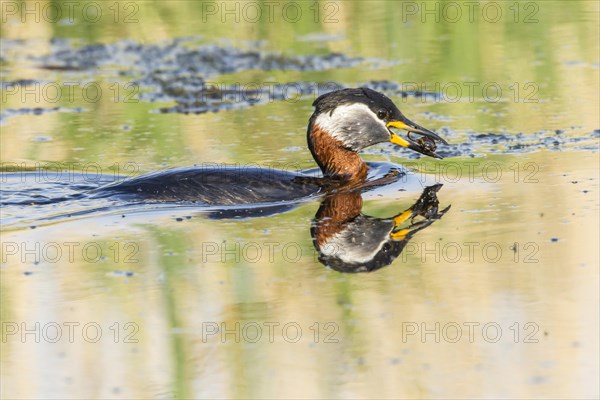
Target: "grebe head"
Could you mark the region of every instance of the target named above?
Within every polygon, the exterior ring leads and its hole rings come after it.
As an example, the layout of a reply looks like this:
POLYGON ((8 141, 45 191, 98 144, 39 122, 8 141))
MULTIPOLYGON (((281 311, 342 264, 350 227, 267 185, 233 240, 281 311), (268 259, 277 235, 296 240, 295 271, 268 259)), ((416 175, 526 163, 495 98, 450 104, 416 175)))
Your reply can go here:
POLYGON ((322 95, 313 102, 315 110, 309 121, 308 132, 308 144, 313 156, 325 175, 345 179, 366 176, 366 166, 357 153, 367 147, 378 143, 389 142, 411 149, 425 155, 441 159, 442 157, 435 153, 436 142, 447 144, 445 140, 433 132, 422 127, 407 119, 389 98, 379 92, 366 88, 339 90, 322 95), (402 129, 410 132, 405 138, 391 131, 391 128, 402 129), (419 138, 413 139, 410 133, 418 134, 419 138))

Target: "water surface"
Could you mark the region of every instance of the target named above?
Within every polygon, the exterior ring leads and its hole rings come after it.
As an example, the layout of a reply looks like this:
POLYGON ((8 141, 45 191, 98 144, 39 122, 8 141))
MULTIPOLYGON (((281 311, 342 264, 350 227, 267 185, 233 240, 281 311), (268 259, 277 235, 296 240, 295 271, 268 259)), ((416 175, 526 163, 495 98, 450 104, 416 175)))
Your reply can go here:
POLYGON ((437 194, 440 209, 452 205, 444 217, 414 234, 391 264, 371 273, 343 274, 321 263, 310 233, 322 199, 314 198, 268 216, 224 219, 196 206, 66 202, 2 207, 1 311, 2 315, 2 394, 8 398, 286 398, 377 398, 520 397, 598 398, 598 232, 599 42, 597 2, 550 2, 500 3, 504 16, 495 22, 477 12, 472 22, 464 8, 460 18, 426 16, 396 2, 322 2, 316 23, 310 3, 300 3, 304 15, 294 23, 281 18, 223 23, 194 1, 139 2, 115 17, 106 3, 102 20, 47 21, 13 16, 2 24, 2 105, 0 149, 3 197, 25 201, 74 194, 119 178, 167 168, 207 163, 300 170, 315 167, 304 138, 313 99, 329 87, 378 84, 409 118, 443 135, 451 144, 442 161, 418 158, 389 144, 366 149, 365 160, 392 163, 411 169, 411 178, 362 196, 362 214, 381 220, 395 216, 414 205, 427 185, 444 184, 437 194), (202 79, 233 91, 233 98, 218 98, 207 113, 194 101, 202 79), (288 82, 305 89, 300 95, 276 96, 288 82), (226 55, 207 61, 202 45, 226 55), (262 90, 259 102, 244 98, 255 86, 262 90), (250 63, 248 53, 262 55, 250 63), (324 13, 336 11, 330 22, 324 13))

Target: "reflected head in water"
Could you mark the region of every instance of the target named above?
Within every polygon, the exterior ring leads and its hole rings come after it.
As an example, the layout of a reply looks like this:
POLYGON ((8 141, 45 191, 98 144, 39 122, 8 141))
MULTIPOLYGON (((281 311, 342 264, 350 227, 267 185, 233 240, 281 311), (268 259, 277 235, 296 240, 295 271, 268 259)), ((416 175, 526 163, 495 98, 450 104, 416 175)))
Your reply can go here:
POLYGON ((370 272, 391 264, 400 254, 405 246, 415 233, 431 225, 435 220, 439 219, 449 210, 449 206, 439 212, 437 194, 442 187, 441 183, 424 189, 419 199, 408 209, 390 218, 376 218, 362 214, 362 197, 360 191, 356 190, 344 192, 332 193, 325 198, 315 216, 311 230, 311 235, 321 263, 339 272, 370 272))

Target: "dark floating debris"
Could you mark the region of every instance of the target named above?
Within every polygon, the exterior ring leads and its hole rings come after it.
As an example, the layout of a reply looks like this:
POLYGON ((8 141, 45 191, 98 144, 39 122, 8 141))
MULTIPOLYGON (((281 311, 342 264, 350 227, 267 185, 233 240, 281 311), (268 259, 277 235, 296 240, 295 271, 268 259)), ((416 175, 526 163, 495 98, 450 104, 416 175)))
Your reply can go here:
MULTIPOLYGON (((573 149, 591 151, 598 151, 600 147, 594 137, 598 136, 599 130, 595 130, 589 134, 581 134, 577 131, 577 136, 567 134, 567 129, 563 129, 561 135, 557 136, 556 130, 546 130, 530 133, 485 133, 469 132, 467 137, 468 143, 475 147, 480 154, 492 152, 515 154, 526 153, 546 149, 556 151, 568 149, 573 149)), ((443 156, 466 156, 465 152, 457 150, 454 145, 454 154, 444 154, 442 150, 439 153, 443 156)), ((448 130, 441 134, 451 142, 454 135, 457 136, 452 130, 448 130)), ((567 128, 572 131, 576 131, 581 129, 577 127, 567 128)))
POLYGON ((145 94, 144 97, 156 102, 155 96, 166 97, 176 101, 177 105, 158 109, 162 113, 193 113, 197 114, 209 112, 216 112, 224 110, 241 109, 260 104, 276 101, 290 100, 290 95, 296 98, 313 94, 322 94, 343 88, 341 84, 333 83, 320 84, 311 82, 293 82, 286 84, 276 84, 272 86, 253 89, 242 89, 238 87, 230 86, 221 88, 200 86, 196 87, 191 86, 181 87, 177 81, 173 82, 165 81, 157 94, 145 94))
MULTIPOLYGON (((177 104, 172 107, 165 107, 158 109, 162 113, 173 113, 196 114, 226 110, 241 109, 260 104, 276 101, 293 101, 301 97, 310 96, 316 97, 320 95, 350 86, 335 82, 328 82, 322 83, 298 81, 281 84, 277 84, 247 88, 232 85, 219 87, 207 85, 202 78, 195 77, 176 77, 172 79, 166 79, 155 77, 153 84, 158 89, 153 92, 146 92, 141 94, 141 99, 153 102, 174 100, 177 104)), ((404 91, 399 89, 394 91, 387 91, 388 95, 420 97, 428 96, 437 99, 439 94, 435 93, 416 91, 404 91)), ((373 88, 379 86, 370 82, 357 86, 373 88)))
POLYGON ((74 48, 63 42, 56 43, 53 53, 32 58, 39 63, 39 68, 62 71, 82 71, 97 68, 103 65, 119 66, 127 68, 144 76, 149 76, 153 73, 162 72, 174 76, 184 74, 195 74, 205 78, 247 70, 283 70, 314 71, 352 67, 367 61, 377 61, 335 53, 320 55, 291 56, 254 50, 246 50, 209 44, 195 46, 189 43, 194 39, 175 39, 164 44, 145 45, 127 39, 110 44, 92 44, 78 48, 74 48))
POLYGON ((134 272, 130 271, 126 271, 117 270, 110 272, 108 275, 116 277, 130 277, 134 276, 134 272))
MULTIPOLYGON (((54 49, 50 54, 38 57, 31 57, 38 67, 54 71, 84 71, 106 66, 118 69, 117 75, 132 77, 140 90, 136 92, 141 100, 152 102, 166 102, 175 101, 176 106, 159 108, 160 113, 173 113, 194 114, 244 108, 268 102, 294 99, 309 95, 316 96, 350 86, 335 82, 320 83, 312 82, 293 82, 268 85, 261 83, 246 85, 215 86, 206 82, 216 76, 251 70, 320 71, 355 67, 359 65, 375 68, 390 62, 384 60, 353 57, 338 53, 319 55, 286 55, 253 49, 247 50, 210 44, 198 45, 198 38, 185 38, 151 45, 137 43, 131 40, 124 40, 109 44, 93 44, 78 48, 71 46, 69 41, 62 40, 52 41, 54 49)), ((357 85, 403 97, 428 97, 434 100, 440 99, 439 93, 416 90, 403 90, 398 83, 387 81, 371 81, 357 85)))
POLYGON ((9 90, 17 86, 22 87, 24 87, 34 85, 39 83, 39 81, 27 79, 19 79, 21 80, 11 81, 0 81, 0 88, 3 90, 9 90))
POLYGON ((3 109, 0 112, 0 125, 4 124, 7 119, 17 116, 26 115, 41 115, 54 112, 68 112, 77 113, 85 111, 83 108, 74 108, 54 107, 48 108, 36 107, 34 108, 3 109))
MULTIPOLYGON (((102 72, 111 74, 115 79, 128 79, 128 83, 136 86, 137 97, 142 101, 155 102, 173 102, 173 105, 160 107, 156 111, 162 113, 198 114, 240 109, 276 101, 292 101, 304 97, 314 98, 331 91, 351 86, 362 86, 383 92, 389 96, 426 98, 432 101, 442 101, 441 93, 410 89, 398 83, 385 80, 375 80, 359 83, 295 81, 286 83, 235 85, 225 85, 210 83, 217 76, 253 70, 318 71, 358 67, 369 69, 389 65, 390 61, 357 57, 336 53, 317 55, 287 55, 265 51, 262 43, 249 43, 246 49, 202 43, 199 37, 177 38, 160 44, 141 44, 129 39, 107 44, 93 44, 75 48, 71 40, 55 38, 50 40, 52 51, 44 56, 23 56, 41 68, 61 74, 71 71, 87 71, 94 75, 102 66, 102 72)), ((547 130, 532 133, 496 132, 457 132, 446 127, 437 131, 453 145, 443 146, 436 151, 441 157, 477 157, 485 154, 524 153, 542 150, 560 151, 566 148, 587 151, 599 151, 600 128, 583 135, 580 127, 573 126, 568 128, 547 130)), ((79 108, 68 109, 60 107, 48 108, 31 108, 3 109, 0 113, 0 126, 10 117, 21 115, 41 115, 51 112, 80 112, 86 110, 79 108)), ((41 82, 27 79, 1 82, 2 89, 35 85, 41 82)), ((3 60, 10 62, 19 57, 16 52, 9 52, 3 60)), ((426 117, 444 121, 443 116, 426 115, 426 117)), ((419 154, 412 152, 407 157, 420 158, 419 154)), ((6 40, 3 45, 9 46, 14 43, 6 40)), ((25 42, 13 42, 22 47, 25 42)))

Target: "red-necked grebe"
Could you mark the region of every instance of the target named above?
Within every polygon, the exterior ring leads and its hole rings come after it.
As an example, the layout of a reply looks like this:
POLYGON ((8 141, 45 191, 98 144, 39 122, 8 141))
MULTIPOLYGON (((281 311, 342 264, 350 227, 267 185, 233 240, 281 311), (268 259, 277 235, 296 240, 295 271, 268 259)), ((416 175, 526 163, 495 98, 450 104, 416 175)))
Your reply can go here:
POLYGON ((299 172, 257 168, 195 167, 178 168, 146 174, 95 190, 93 194, 102 196, 117 195, 154 201, 188 201, 209 204, 228 205, 288 201, 320 193, 330 188, 357 184, 366 180, 368 167, 358 154, 362 149, 379 143, 390 142, 431 157, 442 158, 435 153, 437 142, 448 144, 443 138, 407 119, 390 99, 381 93, 365 88, 355 88, 335 91, 320 96, 313 103, 315 109, 309 121, 307 133, 308 146, 316 162, 322 171, 323 177, 315 178, 299 172), (408 135, 403 137, 393 132, 392 128, 409 131, 408 135), (410 134, 417 134, 418 138, 413 139, 410 134))

